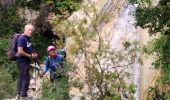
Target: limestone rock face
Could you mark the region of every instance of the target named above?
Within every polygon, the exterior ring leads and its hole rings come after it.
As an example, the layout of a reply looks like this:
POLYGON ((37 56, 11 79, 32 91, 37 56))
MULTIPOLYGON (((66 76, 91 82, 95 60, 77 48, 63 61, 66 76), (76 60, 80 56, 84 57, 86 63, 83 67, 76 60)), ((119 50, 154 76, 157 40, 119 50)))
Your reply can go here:
MULTIPOLYGON (((124 50, 122 49, 124 48, 123 44, 125 41, 129 41, 131 42, 135 41, 139 41, 140 38, 138 32, 137 34, 137 30, 133 24, 135 23, 135 19, 134 18, 133 13, 135 10, 136 6, 130 5, 127 1, 123 0, 107 0, 103 1, 99 0, 94 0, 96 1, 90 1, 96 4, 97 11, 99 15, 105 12, 108 12, 110 19, 107 23, 100 23, 97 28, 99 32, 99 34, 104 43, 109 44, 110 48, 116 51, 124 50)), ((139 63, 134 63, 134 64, 131 68, 127 68, 126 71, 130 72, 132 75, 129 80, 127 78, 126 82, 128 83, 132 83, 133 81, 136 87, 136 92, 134 97, 137 99, 139 98, 139 87, 140 67, 139 69, 140 65, 139 63)), ((74 59, 74 56, 71 57, 79 67, 81 71, 80 73, 85 76, 86 75, 85 71, 86 71, 84 66, 86 65, 84 55, 78 54, 77 58, 74 59)), ((87 15, 81 10, 74 13, 73 14, 69 19, 70 20, 80 20, 84 18, 87 18, 87 24, 89 24, 90 26, 91 23, 87 15)), ((96 35, 96 41, 91 41, 90 44, 89 48, 87 48, 87 51, 93 52, 97 52, 98 46, 99 48, 99 44, 98 42, 99 40, 96 35)), ((70 90, 70 94, 77 96, 74 98, 80 98, 81 95, 83 95, 83 93, 87 93, 88 90, 86 85, 83 87, 85 87, 83 92, 82 94, 79 90, 75 89, 70 90)), ((70 43, 71 39, 66 46, 67 46, 68 49, 72 42, 71 41, 70 43)), ((90 17, 93 18, 93 14, 91 13, 90 12, 90 17)), ((140 52, 138 52, 138 54, 137 58, 139 58, 140 52)), ((103 63, 103 64, 108 62, 100 62, 103 63)), ((74 41, 74 40, 75 39, 71 40, 74 41)))
MULTIPOLYGON (((108 12, 109 14, 110 20, 106 23, 102 23, 97 27, 101 36, 102 40, 107 43, 110 44, 110 47, 115 50, 118 51, 122 50, 124 48, 123 44, 125 41, 129 41, 131 43, 135 41, 139 42, 138 46, 140 45, 144 45, 149 41, 156 37, 149 37, 149 33, 145 30, 138 27, 137 28, 134 26, 136 21, 135 20, 134 14, 135 10, 138 5, 132 5, 127 2, 127 0, 89 0, 87 1, 95 3, 97 10, 98 14, 100 14, 104 12, 108 12)), ((147 56, 142 53, 142 51, 138 51, 137 54, 136 59, 142 59, 143 64, 139 63, 134 63, 132 67, 130 68, 125 69, 132 74, 131 78, 126 80, 127 83, 133 82, 135 85, 135 89, 136 91, 134 95, 135 100, 145 100, 147 88, 154 85, 155 81, 154 77, 158 75, 154 73, 159 73, 154 70, 151 64, 154 60, 154 58, 150 56, 151 57, 145 57, 147 56)), ((82 54, 80 52, 77 56, 73 55, 73 56, 69 55, 68 57, 79 66, 81 71, 81 75, 86 75, 84 65, 86 65, 84 55, 80 55, 82 54)), ((76 20, 76 22, 84 18, 87 18, 87 26, 91 24, 90 20, 89 20, 87 15, 84 13, 82 9, 73 13, 69 20, 76 20)), ((73 100, 78 100, 83 94, 84 93, 89 91, 85 88, 82 94, 80 90, 73 88, 69 91, 71 95, 75 95, 75 97, 73 97, 73 100)), ((97 42, 98 39, 95 40, 97 41, 92 41, 90 46, 87 50, 91 51, 92 52, 96 52, 99 45, 98 46, 99 43, 97 42)), ((71 48, 74 43, 74 39, 75 38, 71 37, 66 42, 66 48, 71 48)), ((152 0, 152 6, 158 5, 157 4, 159 0, 152 0)), ((93 14, 89 13, 90 17, 93 18, 93 14)))

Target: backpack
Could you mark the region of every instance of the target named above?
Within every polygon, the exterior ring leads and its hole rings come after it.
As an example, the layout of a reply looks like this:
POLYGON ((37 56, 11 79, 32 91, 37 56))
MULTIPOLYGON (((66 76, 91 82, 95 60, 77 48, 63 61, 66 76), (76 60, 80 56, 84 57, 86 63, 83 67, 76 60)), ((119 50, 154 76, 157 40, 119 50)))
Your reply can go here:
POLYGON ((15 61, 16 60, 17 46, 17 38, 21 35, 17 33, 15 33, 11 35, 8 41, 7 55, 7 59, 11 61, 15 61))
POLYGON ((57 52, 57 54, 63 55, 64 58, 66 58, 66 53, 65 49, 59 49, 57 52))

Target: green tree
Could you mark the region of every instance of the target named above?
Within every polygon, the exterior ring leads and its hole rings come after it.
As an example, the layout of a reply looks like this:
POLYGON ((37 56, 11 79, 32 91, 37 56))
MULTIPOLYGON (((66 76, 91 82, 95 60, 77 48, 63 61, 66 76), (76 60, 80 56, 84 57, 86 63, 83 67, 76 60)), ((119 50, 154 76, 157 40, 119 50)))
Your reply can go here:
POLYGON ((133 43, 130 43, 126 41, 124 44, 126 46, 124 50, 117 52, 110 48, 109 49, 109 44, 104 44, 104 41, 103 41, 99 32, 97 28, 100 23, 104 22, 108 22, 109 20, 108 14, 104 12, 103 14, 98 15, 96 10, 95 5, 92 4, 92 6, 85 5, 81 5, 81 7, 86 15, 87 16, 81 20, 66 20, 60 19, 60 17, 56 15, 53 15, 50 22, 53 26, 54 31, 60 33, 59 37, 66 37, 71 38, 70 43, 73 42, 73 44, 71 44, 70 48, 67 49, 69 53, 77 57, 78 63, 80 59, 83 59, 84 63, 84 67, 85 75, 83 75, 83 71, 78 64, 73 63, 72 60, 74 57, 71 59, 67 59, 71 63, 73 64, 72 69, 72 75, 74 75, 69 77, 75 81, 70 82, 70 86, 76 87, 80 89, 80 92, 86 85, 88 89, 89 90, 87 94, 86 92, 82 98, 83 99, 88 96, 89 97, 93 100, 120 100, 121 96, 125 98, 131 99, 133 100, 133 95, 135 92, 135 88, 133 82, 128 85, 127 85, 125 80, 130 77, 132 73, 126 71, 124 70, 133 66, 131 65, 139 61, 134 59, 137 57, 137 42, 133 43), (90 42, 95 42, 99 45, 98 46, 92 50, 87 50, 91 46, 90 42), (93 13, 95 17, 91 17, 89 13, 93 13), (124 61, 128 62, 123 64, 120 63, 124 61), (88 23, 90 19, 90 24, 89 26, 88 23), (89 19, 88 21, 86 18, 87 17, 89 19), (129 50, 126 52, 124 51, 129 50))
MULTIPOLYGON (((150 2, 145 2, 146 6, 142 5, 142 2, 138 2, 139 1, 137 0, 133 0, 133 2, 137 2, 139 5, 137 9, 136 10, 136 18, 137 22, 136 24, 137 26, 141 26, 143 28, 148 28, 149 30, 150 35, 155 35, 159 33, 160 33, 160 37, 157 39, 152 40, 154 41, 149 42, 145 49, 144 49, 148 54, 156 56, 155 57, 155 61, 153 62, 153 66, 161 72, 161 77, 158 81, 157 79, 157 83, 156 87, 152 88, 151 89, 152 93, 151 91, 150 99, 159 98, 164 98, 164 99, 168 97, 168 95, 170 95, 168 92, 169 90, 166 86, 169 85, 170 85, 170 59, 169 61, 170 55, 170 43, 169 45, 170 39, 170 1, 168 0, 160 0, 157 6, 153 7, 154 6, 151 6, 150 2), (165 86, 165 90, 161 91, 160 91, 159 87, 161 86, 165 86)), ((144 1, 146 0, 141 0, 144 1)))
POLYGON ((15 32, 21 32, 21 28, 23 24, 23 20, 20 19, 19 16, 16 11, 17 11, 17 7, 15 6, 11 6, 13 7, 5 8, 1 8, 0 6, 0 21, 1 19, 0 24, 0 37, 6 38, 7 37, 11 34, 15 32))

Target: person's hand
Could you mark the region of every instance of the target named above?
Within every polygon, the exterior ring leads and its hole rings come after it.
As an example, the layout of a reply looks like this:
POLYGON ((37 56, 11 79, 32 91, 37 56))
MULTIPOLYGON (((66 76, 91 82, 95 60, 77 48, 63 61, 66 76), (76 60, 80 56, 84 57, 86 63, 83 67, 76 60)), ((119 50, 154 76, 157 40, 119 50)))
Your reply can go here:
POLYGON ((36 59, 38 56, 38 54, 36 53, 32 53, 31 56, 32 59, 36 59))
POLYGON ((44 74, 43 71, 40 71, 40 77, 43 77, 44 74))

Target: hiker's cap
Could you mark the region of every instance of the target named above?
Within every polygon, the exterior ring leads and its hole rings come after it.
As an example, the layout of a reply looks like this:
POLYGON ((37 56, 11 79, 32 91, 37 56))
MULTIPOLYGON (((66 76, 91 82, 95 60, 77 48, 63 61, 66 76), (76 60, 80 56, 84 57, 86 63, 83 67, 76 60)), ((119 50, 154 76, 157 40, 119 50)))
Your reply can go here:
POLYGON ((55 47, 51 45, 49 47, 48 45, 47 52, 50 52, 51 50, 55 50, 55 47))

